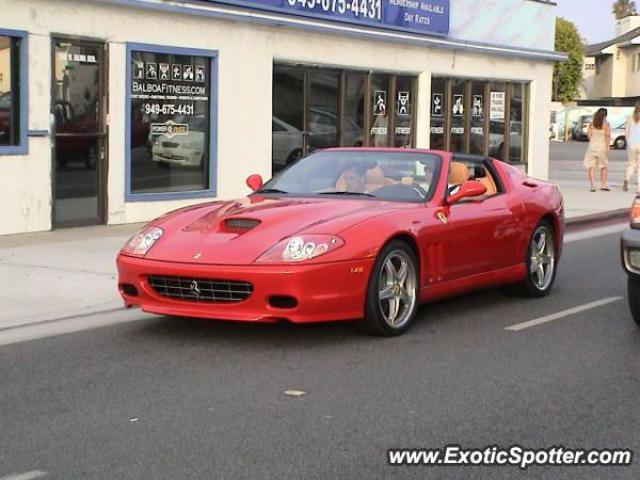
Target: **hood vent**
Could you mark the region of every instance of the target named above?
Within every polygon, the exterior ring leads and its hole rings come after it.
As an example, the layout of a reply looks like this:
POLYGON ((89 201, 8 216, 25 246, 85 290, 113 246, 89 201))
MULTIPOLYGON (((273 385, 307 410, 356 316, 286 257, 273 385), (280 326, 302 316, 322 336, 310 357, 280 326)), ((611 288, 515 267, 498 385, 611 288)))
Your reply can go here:
POLYGON ((226 229, 235 231, 244 232, 253 229, 261 223, 259 220, 252 219, 238 218, 234 218, 225 220, 225 225, 226 229))

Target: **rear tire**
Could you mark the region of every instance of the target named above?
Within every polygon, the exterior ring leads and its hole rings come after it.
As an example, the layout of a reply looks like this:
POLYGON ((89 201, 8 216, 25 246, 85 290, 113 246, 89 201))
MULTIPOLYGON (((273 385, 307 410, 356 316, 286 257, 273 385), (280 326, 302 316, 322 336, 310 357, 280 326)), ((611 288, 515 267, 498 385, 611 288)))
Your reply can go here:
POLYGON ((629 276, 628 275, 627 286, 628 303, 631 311, 632 316, 636 324, 640 327, 640 278, 629 276))
POLYGON ((542 221, 537 225, 532 234, 529 243, 525 260, 526 270, 526 276, 525 280, 519 283, 503 287, 504 291, 509 294, 533 298, 538 298, 546 296, 551 290, 555 279, 557 268, 557 258, 555 244, 555 236, 553 228, 548 221, 542 221))
POLYGON ((362 330, 369 335, 382 336, 386 337, 400 335, 406 331, 414 320, 418 308, 419 282, 418 263, 413 250, 404 242, 397 240, 393 240, 382 249, 377 258, 369 280, 365 304, 365 317, 361 323, 362 330))

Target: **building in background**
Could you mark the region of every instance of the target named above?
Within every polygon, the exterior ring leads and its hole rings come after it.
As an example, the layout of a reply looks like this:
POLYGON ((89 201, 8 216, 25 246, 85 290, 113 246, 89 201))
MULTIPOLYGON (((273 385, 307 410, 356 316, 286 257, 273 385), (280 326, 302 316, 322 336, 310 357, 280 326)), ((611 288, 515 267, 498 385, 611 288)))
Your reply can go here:
POLYGON ((528 170, 533 175, 544 178, 548 175, 549 118, 553 62, 565 58, 554 52, 555 3, 541 0, 495 0, 488 9, 484 0, 344 0, 315 2, 287 0, 209 0, 170 2, 154 0, 56 0, 0 0, 0 185, 0 234, 47 230, 58 227, 91 224, 114 224, 147 221, 169 210, 200 202, 246 195, 245 177, 256 172, 267 177, 313 149, 337 146, 427 147, 497 156, 528 170))
POLYGON ((584 103, 607 105, 630 106, 640 98, 640 16, 635 15, 616 21, 616 37, 608 41, 590 45, 586 47, 584 90, 580 98, 584 103))

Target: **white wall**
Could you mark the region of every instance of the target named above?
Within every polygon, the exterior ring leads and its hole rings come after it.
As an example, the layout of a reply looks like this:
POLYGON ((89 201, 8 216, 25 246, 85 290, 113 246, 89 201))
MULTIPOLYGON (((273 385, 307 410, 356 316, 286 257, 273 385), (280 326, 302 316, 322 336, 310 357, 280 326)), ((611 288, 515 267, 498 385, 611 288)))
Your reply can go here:
MULTIPOLYGON (((529 155, 531 173, 545 179, 548 174, 548 131, 552 64, 534 61, 393 44, 228 21, 203 17, 172 14, 89 2, 37 0, 22 0, 18 9, 14 0, 0 0, 0 27, 29 31, 30 105, 29 129, 49 129, 51 67, 50 42, 52 34, 83 36, 106 41, 109 45, 109 136, 108 223, 121 223, 146 221, 168 210, 196 202, 192 200, 128 203, 124 202, 125 138, 125 64, 126 42, 219 50, 218 154, 217 189, 219 198, 232 198, 246 194, 245 178, 253 172, 268 177, 271 171, 272 64, 275 60, 388 71, 419 75, 419 97, 417 135, 417 147, 427 147, 429 139, 429 118, 430 78, 432 74, 523 81, 531 81, 531 93, 529 155)), ((50 138, 30 138, 28 156, 0 157, 0 234, 50 229, 51 183, 50 138)))

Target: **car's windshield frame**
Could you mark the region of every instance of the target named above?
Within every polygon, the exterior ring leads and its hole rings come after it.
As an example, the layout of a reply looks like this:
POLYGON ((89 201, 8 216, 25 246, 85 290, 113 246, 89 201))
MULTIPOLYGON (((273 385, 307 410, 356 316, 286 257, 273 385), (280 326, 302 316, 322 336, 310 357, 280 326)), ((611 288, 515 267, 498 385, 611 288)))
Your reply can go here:
POLYGON ((350 200, 363 200, 405 203, 426 203, 433 199, 441 179, 441 174, 445 159, 440 152, 405 149, 407 151, 385 150, 380 150, 363 148, 359 149, 335 150, 331 149, 317 150, 289 165, 277 173, 252 195, 297 197, 302 198, 316 198, 350 200), (426 194, 422 199, 413 199, 386 197, 379 197, 369 193, 357 194, 357 192, 318 192, 312 193, 290 192, 281 192, 281 188, 277 186, 278 179, 285 175, 292 167, 314 155, 332 153, 348 156, 357 154, 360 158, 363 154, 384 154, 388 155, 387 159, 397 156, 430 156, 437 159, 433 172, 432 180, 428 190, 423 190, 426 194), (277 192, 269 192, 270 189, 277 190, 277 192))

